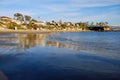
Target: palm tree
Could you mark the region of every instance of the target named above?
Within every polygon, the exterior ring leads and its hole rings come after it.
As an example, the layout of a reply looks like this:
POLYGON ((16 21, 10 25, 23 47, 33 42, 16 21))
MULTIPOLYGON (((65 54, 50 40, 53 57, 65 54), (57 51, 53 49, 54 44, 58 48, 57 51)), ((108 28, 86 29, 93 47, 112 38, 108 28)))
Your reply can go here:
POLYGON ((27 15, 26 15, 24 16, 26 23, 28 21, 30 24, 31 16, 27 15))
POLYGON ((24 22, 24 18, 22 14, 20 13, 15 13, 14 16, 15 19, 21 21, 21 24, 23 20, 24 22))
POLYGON ((22 14, 20 13, 15 13, 14 16, 15 19, 19 20, 23 20, 24 18, 22 14))
POLYGON ((91 22, 90 26, 94 26, 94 22, 91 22))
POLYGON ((105 25, 108 26, 108 22, 105 22, 105 25))

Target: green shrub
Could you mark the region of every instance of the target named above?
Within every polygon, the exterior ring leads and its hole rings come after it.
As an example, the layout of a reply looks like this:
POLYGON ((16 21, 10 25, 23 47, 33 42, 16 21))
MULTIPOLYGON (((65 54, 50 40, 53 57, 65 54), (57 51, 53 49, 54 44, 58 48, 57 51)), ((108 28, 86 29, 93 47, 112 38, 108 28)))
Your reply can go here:
POLYGON ((9 29, 15 29, 16 26, 17 28, 18 29, 23 29, 22 26, 17 24, 18 23, 12 22, 10 23, 8 23, 7 26, 9 29))

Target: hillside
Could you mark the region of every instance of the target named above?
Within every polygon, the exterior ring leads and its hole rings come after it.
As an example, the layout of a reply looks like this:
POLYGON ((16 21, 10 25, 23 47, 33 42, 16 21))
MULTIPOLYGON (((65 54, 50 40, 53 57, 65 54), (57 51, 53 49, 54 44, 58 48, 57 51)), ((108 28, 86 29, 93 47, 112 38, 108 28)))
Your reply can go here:
POLYGON ((24 15, 20 13, 15 13, 14 16, 14 18, 12 18, 5 16, 1 16, 0 19, 0 29, 12 29, 16 30, 20 29, 24 30, 22 29, 27 29, 32 30, 30 29, 35 30, 58 30, 67 31, 71 30, 76 31, 84 31, 88 30, 97 31, 109 31, 112 29, 108 26, 108 22, 95 22, 97 23, 91 22, 92 23, 86 22, 81 22, 81 21, 76 23, 68 22, 62 22, 62 20, 61 20, 57 22, 53 20, 51 22, 39 21, 34 19, 30 16, 28 15, 24 15))

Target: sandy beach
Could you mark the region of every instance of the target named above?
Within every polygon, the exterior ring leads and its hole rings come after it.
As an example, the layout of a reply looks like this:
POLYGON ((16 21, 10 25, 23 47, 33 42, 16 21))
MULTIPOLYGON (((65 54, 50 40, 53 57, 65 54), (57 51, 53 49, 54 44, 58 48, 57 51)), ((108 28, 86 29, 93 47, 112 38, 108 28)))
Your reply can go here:
POLYGON ((48 33, 53 32, 90 32, 90 30, 81 30, 83 31, 79 30, 0 30, 0 33, 4 33, 2 32, 8 33, 6 32, 10 33, 8 32, 17 33, 47 33, 50 32, 48 33))

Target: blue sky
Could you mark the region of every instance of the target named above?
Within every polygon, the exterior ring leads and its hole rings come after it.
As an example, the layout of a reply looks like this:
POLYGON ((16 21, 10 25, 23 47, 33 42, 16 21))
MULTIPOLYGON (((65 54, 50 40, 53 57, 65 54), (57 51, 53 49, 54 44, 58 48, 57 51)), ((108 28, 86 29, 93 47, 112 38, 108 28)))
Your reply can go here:
POLYGON ((106 21, 110 24, 108 25, 120 26, 120 0, 0 0, 0 16, 6 16, 13 17, 13 14, 18 12, 24 14, 24 15, 28 15, 32 16, 32 18, 39 20, 46 21, 50 21, 54 20, 57 21, 61 20, 63 21, 80 22, 80 21, 87 22, 87 21, 92 22, 106 21), (39 17, 41 18, 38 18, 39 17))

